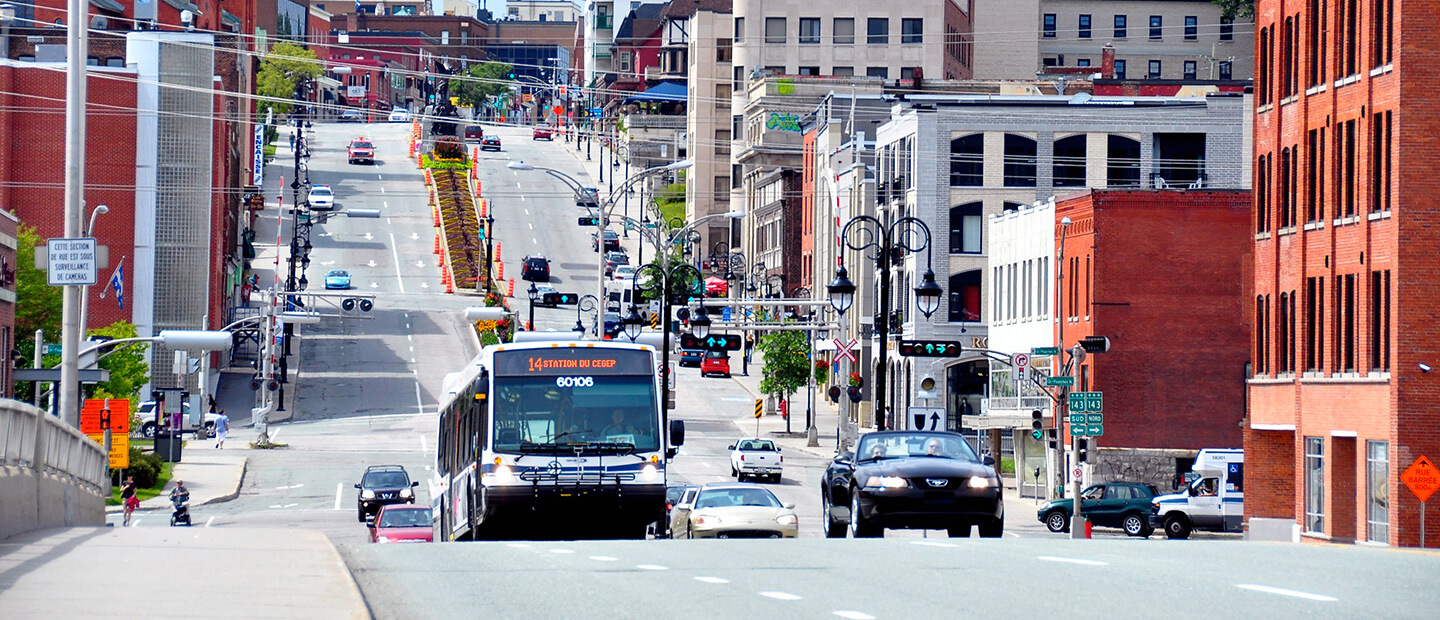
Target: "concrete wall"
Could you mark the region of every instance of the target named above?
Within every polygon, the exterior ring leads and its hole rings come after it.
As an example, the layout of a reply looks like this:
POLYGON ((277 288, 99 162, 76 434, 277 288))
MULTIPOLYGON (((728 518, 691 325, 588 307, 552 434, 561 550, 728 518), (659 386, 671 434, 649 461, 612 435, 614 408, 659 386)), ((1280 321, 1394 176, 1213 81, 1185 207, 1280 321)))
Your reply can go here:
POLYGON ((105 495, 109 491, 106 477, 106 457, 101 447, 74 428, 30 405, 13 400, 0 400, 0 539, 38 529, 71 526, 99 526, 104 524, 105 495))
POLYGON ((105 500, 98 492, 81 488, 55 475, 38 475, 34 469, 22 467, 0 467, 0 539, 25 532, 56 527, 83 526, 102 526, 105 521, 105 500))
POLYGON ((1119 481, 1147 483, 1154 485, 1160 493, 1169 493, 1174 487, 1177 471, 1177 459, 1194 459, 1199 452, 1194 450, 1144 449, 1121 448, 1102 448, 1090 450, 1092 466, 1086 484, 1119 481))

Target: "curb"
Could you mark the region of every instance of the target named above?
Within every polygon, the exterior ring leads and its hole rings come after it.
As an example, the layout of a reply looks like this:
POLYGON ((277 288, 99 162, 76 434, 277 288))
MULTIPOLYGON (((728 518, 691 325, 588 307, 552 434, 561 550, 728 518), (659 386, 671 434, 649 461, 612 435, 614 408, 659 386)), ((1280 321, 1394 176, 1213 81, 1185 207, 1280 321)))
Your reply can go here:
POLYGON ((242 463, 240 475, 239 479, 233 491, 227 494, 216 497, 205 501, 196 506, 202 506, 216 504, 230 501, 236 499, 240 493, 248 468, 248 462, 249 458, 245 456, 245 460, 242 463))
MULTIPOLYGON (((815 448, 803 445, 788 445, 787 443, 786 447, 790 447, 794 450, 824 459, 832 458, 835 455, 833 451, 827 452, 821 451, 817 452, 815 448)), ((753 436, 752 434, 754 423, 752 418, 743 418, 731 422, 740 432, 743 438, 753 436), (746 426, 752 427, 747 431, 746 426)), ((782 438, 770 438, 775 441, 782 442, 782 438)), ((803 441, 803 438, 795 438, 796 441, 803 441)))

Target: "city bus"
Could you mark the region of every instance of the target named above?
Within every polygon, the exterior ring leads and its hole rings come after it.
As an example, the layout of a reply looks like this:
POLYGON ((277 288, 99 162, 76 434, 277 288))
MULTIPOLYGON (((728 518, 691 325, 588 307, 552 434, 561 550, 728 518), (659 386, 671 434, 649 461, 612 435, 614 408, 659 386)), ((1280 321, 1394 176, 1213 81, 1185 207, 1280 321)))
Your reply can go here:
POLYGON ((432 494, 438 514, 436 540, 643 538, 649 533, 664 531, 666 466, 684 440, 683 421, 665 422, 657 350, 650 345, 615 341, 576 340, 574 334, 554 334, 557 339, 486 346, 463 370, 446 376, 439 405, 437 469, 432 494))

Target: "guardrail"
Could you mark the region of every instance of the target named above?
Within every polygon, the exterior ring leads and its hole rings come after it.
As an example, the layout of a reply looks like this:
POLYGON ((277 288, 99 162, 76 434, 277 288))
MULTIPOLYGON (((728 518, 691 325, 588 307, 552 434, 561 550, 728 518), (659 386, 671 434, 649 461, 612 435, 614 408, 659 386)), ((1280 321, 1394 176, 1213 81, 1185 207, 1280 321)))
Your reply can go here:
POLYGON ((0 401, 0 465, 32 468, 63 478, 97 493, 104 491, 108 458, 103 448, 77 429, 33 406, 19 401, 5 399, 0 401), (38 460, 44 467, 37 467, 38 460))
POLYGON ((35 429, 39 418, 31 413, 12 407, 0 407, 0 466, 33 467, 35 446, 35 429))

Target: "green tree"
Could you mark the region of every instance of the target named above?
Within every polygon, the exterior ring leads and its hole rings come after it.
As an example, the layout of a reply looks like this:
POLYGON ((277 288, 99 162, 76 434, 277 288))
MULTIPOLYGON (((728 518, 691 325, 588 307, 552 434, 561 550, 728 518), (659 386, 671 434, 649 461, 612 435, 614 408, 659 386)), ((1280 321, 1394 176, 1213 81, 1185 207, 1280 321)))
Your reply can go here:
MULTIPOLYGON (((88 386, 87 395, 91 398, 123 398, 131 400, 132 412, 140 401, 140 390, 149 380, 149 366, 144 360, 143 349, 137 346, 128 346, 114 352, 99 361, 98 365, 102 368, 110 371, 110 381, 88 386)), ((120 321, 103 328, 89 330, 89 335, 106 337, 112 339, 133 338, 138 336, 137 328, 129 322, 120 321)))
MULTIPOLYGON (((46 272, 36 268, 34 260, 34 249, 43 243, 34 227, 21 223, 18 232, 15 321, 16 346, 25 360, 33 360, 35 351, 34 331, 44 329, 46 338, 54 342, 59 342, 62 311, 62 288, 49 286, 46 272)), ((18 381, 15 385, 17 398, 26 399, 32 392, 33 384, 18 381)))
POLYGON ((1250 19, 1254 17, 1255 0, 1212 0, 1213 3, 1222 8, 1222 16, 1227 19, 1250 19))
POLYGON ((764 356, 764 364, 760 389, 763 393, 787 398, 797 390, 807 385, 810 375, 809 358, 809 345, 805 331, 796 330, 774 331, 760 339, 756 346, 764 356))
MULTIPOLYGON (((295 88, 302 78, 308 77, 312 80, 322 75, 323 69, 314 52, 292 42, 280 42, 273 46, 262 61, 260 70, 257 76, 257 89, 259 94, 265 97, 292 99, 295 95, 295 88)), ((288 113, 292 108, 291 104, 267 101, 263 101, 258 105, 262 116, 267 109, 272 109, 278 114, 288 113)))
POLYGON ((450 96, 457 97, 461 106, 478 107, 490 99, 495 98, 509 91, 513 69, 509 63, 487 62, 471 66, 465 74, 450 79, 448 89, 450 96))

